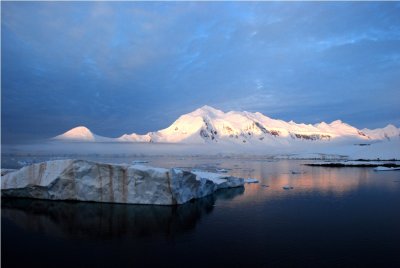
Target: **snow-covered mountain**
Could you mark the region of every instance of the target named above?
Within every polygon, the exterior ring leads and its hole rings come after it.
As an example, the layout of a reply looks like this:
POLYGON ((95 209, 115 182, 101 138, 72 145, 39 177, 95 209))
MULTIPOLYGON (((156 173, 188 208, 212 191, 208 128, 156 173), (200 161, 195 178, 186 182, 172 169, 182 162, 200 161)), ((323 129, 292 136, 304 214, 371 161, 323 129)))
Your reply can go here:
POLYGON ((381 140, 385 139, 387 140, 391 140, 391 138, 400 136, 400 129, 391 124, 390 124, 385 127, 371 130, 366 128, 361 130, 361 131, 367 135, 372 139, 381 140))
POLYGON ((139 135, 135 133, 129 134, 125 134, 117 138, 108 138, 99 136, 94 134, 88 129, 84 127, 78 127, 54 138, 58 140, 89 141, 103 142, 103 141, 126 142, 180 143, 184 143, 195 144, 201 143, 244 144, 288 144, 293 142, 302 141, 326 142, 336 140, 348 140, 361 143, 376 140, 400 139, 400 129, 390 124, 386 128, 370 130, 366 129, 360 130, 339 120, 334 121, 329 124, 324 122, 312 125, 310 124, 298 124, 292 121, 288 122, 280 120, 272 119, 258 112, 255 113, 231 111, 226 113, 209 106, 204 106, 194 111, 181 116, 171 125, 167 128, 154 132, 150 132, 143 135, 139 135))
POLYGON ((111 142, 116 140, 112 138, 109 138, 97 135, 93 133, 87 128, 83 126, 78 126, 64 133, 53 138, 54 140, 73 141, 97 142, 111 142))

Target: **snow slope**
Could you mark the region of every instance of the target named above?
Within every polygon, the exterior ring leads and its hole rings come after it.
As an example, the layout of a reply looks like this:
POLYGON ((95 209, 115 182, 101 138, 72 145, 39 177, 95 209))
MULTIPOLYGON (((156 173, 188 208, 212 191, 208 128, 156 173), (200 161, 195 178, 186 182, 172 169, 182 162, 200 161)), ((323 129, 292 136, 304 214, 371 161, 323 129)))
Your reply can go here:
POLYGON ((67 141, 75 141, 96 142, 103 142, 114 141, 114 139, 101 136, 97 135, 93 133, 87 128, 83 126, 78 126, 64 133, 53 138, 54 140, 67 141))
POLYGON ((361 131, 367 135, 372 139, 381 140, 390 140, 397 137, 398 139, 400 136, 400 129, 395 127, 395 126, 390 124, 385 127, 371 130, 366 128, 361 130, 361 131))

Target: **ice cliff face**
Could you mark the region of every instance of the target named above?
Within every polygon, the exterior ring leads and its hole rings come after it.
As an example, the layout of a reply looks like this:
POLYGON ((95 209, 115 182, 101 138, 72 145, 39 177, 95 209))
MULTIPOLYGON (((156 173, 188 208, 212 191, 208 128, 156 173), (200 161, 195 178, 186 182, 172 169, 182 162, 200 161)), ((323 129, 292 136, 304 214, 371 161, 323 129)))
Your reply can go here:
MULTIPOLYGON (((132 134, 125 134, 118 138, 106 140, 108 141, 125 142, 152 142, 156 143, 160 142, 171 143, 220 143, 243 144, 287 144, 293 141, 328 141, 340 139, 347 139, 363 141, 389 139, 393 137, 399 138, 400 130, 394 126, 390 125, 382 129, 369 130, 369 129, 360 130, 339 120, 334 121, 330 124, 323 122, 314 125, 308 124, 299 124, 292 121, 288 122, 280 120, 272 119, 260 113, 240 112, 233 111, 225 113, 221 111, 208 106, 204 106, 194 111, 181 116, 169 127, 155 132, 151 132, 144 135, 132 134)), ((72 130, 56 137, 62 137, 63 140, 81 140, 102 141, 107 138, 94 135, 82 135, 79 131, 70 133, 72 130)))
POLYGON ((211 194, 218 189, 243 186, 244 180, 239 178, 211 173, 205 176, 175 169, 166 169, 135 165, 115 165, 98 163, 80 160, 56 160, 27 166, 17 171, 8 173, 1 178, 1 192, 3 197, 20 197, 55 200, 72 200, 119 203, 170 205, 183 204, 193 199, 203 197, 211 194))

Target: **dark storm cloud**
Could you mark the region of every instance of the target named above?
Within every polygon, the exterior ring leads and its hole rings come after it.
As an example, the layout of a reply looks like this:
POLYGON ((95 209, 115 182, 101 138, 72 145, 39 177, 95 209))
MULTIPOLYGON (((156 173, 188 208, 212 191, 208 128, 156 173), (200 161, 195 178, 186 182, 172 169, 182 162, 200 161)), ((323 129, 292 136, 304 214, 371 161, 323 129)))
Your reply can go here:
POLYGON ((272 117, 310 123, 340 119, 358 127, 380 127, 389 123, 400 124, 399 102, 400 96, 400 4, 388 3, 260 2, 241 3, 139 2, 2 2, 2 137, 5 142, 10 142, 51 137, 77 125, 85 125, 100 135, 113 136, 134 132, 142 133, 166 127, 181 114, 206 104, 225 110, 239 110, 258 111, 272 117))

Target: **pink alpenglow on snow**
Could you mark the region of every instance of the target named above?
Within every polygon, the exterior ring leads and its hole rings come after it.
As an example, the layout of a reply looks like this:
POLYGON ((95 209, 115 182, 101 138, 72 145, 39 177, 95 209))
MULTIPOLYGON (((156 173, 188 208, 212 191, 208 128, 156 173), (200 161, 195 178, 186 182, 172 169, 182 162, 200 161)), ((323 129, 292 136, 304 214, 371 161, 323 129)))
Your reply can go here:
POLYGON ((196 144, 215 143, 242 144, 246 145, 251 144, 278 144, 287 145, 294 141, 316 141, 320 142, 339 141, 344 139, 351 140, 362 145, 377 141, 396 139, 400 139, 400 129, 392 125, 389 125, 383 128, 371 130, 369 129, 358 129, 339 120, 328 123, 323 122, 316 124, 299 124, 292 121, 288 122, 270 118, 258 112, 254 113, 244 111, 240 112, 236 111, 224 112, 208 106, 204 106, 190 113, 180 116, 173 124, 166 128, 161 130, 141 135, 135 133, 129 134, 124 134, 117 138, 109 138, 97 135, 91 132, 88 128, 81 126, 70 130, 52 139, 67 141, 112 142, 134 142, 157 143, 175 143, 196 144))

